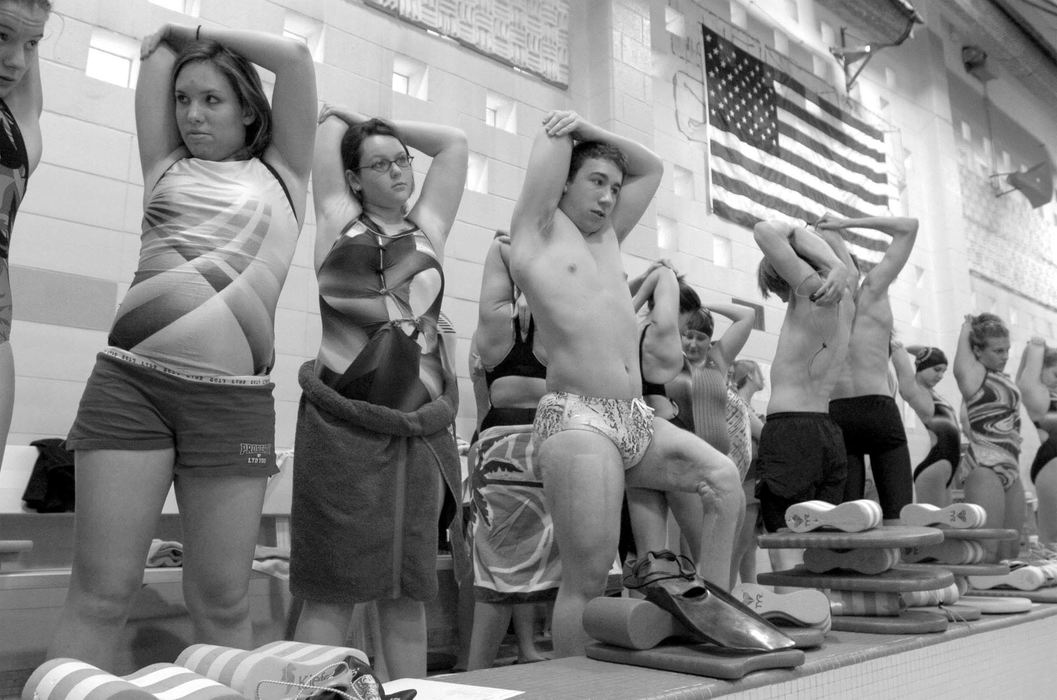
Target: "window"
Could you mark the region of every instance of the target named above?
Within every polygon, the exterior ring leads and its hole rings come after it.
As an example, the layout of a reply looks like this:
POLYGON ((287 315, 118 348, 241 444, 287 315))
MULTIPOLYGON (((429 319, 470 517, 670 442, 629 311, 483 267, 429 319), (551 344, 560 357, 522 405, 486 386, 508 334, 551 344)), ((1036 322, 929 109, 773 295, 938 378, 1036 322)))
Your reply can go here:
POLYGON ((961 134, 962 139, 966 141, 972 141, 972 132, 971 128, 969 124, 963 120, 960 122, 961 134))
POLYGON ((671 7, 665 7, 665 28, 670 33, 682 37, 686 37, 685 22, 685 18, 683 14, 671 7))
POLYGON ((488 159, 483 155, 478 153, 470 152, 468 160, 467 178, 465 186, 468 190, 484 194, 488 194, 488 159))
POLYGON ((732 265, 732 244, 730 239, 719 235, 713 235, 713 262, 716 266, 730 268, 732 265))
POLYGON ((922 317, 920 305, 915 304, 911 304, 910 308, 911 312, 911 325, 916 328, 922 328, 922 317))
POLYGON ((88 76, 123 87, 134 88, 138 74, 139 64, 139 42, 130 37, 99 29, 93 29, 90 40, 85 72, 88 76))
POLYGON ((677 221, 668 217, 662 216, 657 216, 657 245, 664 253, 677 251, 679 230, 677 221))
POLYGON ((305 15, 291 11, 287 11, 284 20, 283 36, 305 43, 316 62, 321 62, 323 58, 323 26, 321 22, 305 15))
POLYGON ((748 23, 748 19, 746 10, 739 0, 730 0, 730 9, 731 23, 735 26, 745 29, 748 23))
POLYGON ((487 125, 496 128, 512 133, 517 133, 516 104, 511 99, 496 93, 487 92, 484 116, 484 120, 487 125))
POLYGON ((827 22, 821 21, 819 24, 819 33, 822 44, 828 47, 836 46, 837 42, 836 33, 832 25, 828 24, 827 22))
POLYGON ((673 165, 673 181, 674 191, 677 196, 693 199, 695 194, 693 171, 677 165, 673 165))
POLYGON ((897 86, 898 81, 896 72, 890 67, 885 67, 884 71, 885 77, 885 82, 888 87, 895 89, 897 86))
POLYGON ((926 272, 924 268, 917 265, 913 265, 915 282, 917 288, 922 288, 925 286, 926 278, 926 272))
POLYGON ((799 22, 799 10, 797 0, 785 0, 785 13, 795 22, 799 22))
POLYGON ((153 4, 180 13, 195 17, 200 16, 200 0, 148 0, 153 4))
POLYGON ((395 55, 393 61, 392 88, 394 92, 402 93, 421 100, 428 100, 428 72, 427 67, 424 63, 402 55, 395 55))

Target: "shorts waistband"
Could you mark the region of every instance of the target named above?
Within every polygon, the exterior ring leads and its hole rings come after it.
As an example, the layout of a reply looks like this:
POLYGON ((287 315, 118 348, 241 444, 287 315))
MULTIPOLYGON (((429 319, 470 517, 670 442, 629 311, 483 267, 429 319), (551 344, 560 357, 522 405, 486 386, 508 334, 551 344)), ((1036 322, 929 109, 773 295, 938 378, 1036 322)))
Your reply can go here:
POLYGON ((807 418, 816 417, 830 419, 831 417, 828 412, 777 412, 779 413, 766 414, 766 421, 797 418, 807 418))
POLYGON ((269 375, 244 376, 238 375, 201 375, 187 373, 146 359, 119 348, 109 347, 99 353, 117 360, 183 380, 214 385, 243 386, 264 386, 270 384, 271 380, 269 375))

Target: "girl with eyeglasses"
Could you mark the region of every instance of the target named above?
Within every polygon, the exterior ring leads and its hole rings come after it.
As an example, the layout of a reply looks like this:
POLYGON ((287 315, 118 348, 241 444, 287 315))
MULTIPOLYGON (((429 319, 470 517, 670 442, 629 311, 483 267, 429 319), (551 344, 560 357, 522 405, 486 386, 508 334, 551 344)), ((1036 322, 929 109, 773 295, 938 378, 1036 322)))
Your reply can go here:
POLYGON ((454 128, 408 121, 388 122, 339 107, 325 106, 320 113, 313 170, 313 189, 317 226, 314 261, 319 285, 322 337, 318 358, 303 365, 298 376, 303 390, 294 445, 297 457, 292 502, 291 592, 304 601, 295 636, 298 641, 343 645, 355 603, 375 601, 382 633, 379 647, 390 677, 423 677, 426 672, 426 627, 424 602, 436 596, 437 525, 442 484, 457 494, 461 467, 451 429, 456 415, 457 389, 437 328, 444 288, 442 260, 445 241, 455 219, 466 178, 468 151, 464 133, 454 128), (416 183, 410 147, 432 158, 418 199, 410 206, 416 183))

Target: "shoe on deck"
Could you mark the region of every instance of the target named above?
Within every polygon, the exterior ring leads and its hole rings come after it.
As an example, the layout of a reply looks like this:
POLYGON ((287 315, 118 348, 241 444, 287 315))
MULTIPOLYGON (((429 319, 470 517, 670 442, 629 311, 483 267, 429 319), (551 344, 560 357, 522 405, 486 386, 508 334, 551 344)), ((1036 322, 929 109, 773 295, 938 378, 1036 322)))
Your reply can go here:
POLYGON ((822 528, 835 529, 847 532, 859 532, 871 529, 880 525, 882 520, 882 512, 879 504, 868 499, 861 499, 834 505, 823 501, 813 500, 792 505, 785 512, 785 523, 793 532, 803 533, 822 528))

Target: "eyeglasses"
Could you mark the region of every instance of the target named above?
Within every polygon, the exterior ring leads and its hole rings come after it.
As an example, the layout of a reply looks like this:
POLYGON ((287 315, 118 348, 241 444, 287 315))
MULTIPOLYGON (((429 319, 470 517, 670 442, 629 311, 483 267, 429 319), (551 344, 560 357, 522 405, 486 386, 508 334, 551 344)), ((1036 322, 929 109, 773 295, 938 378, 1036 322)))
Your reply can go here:
POLYGON ((358 170, 369 168, 377 172, 383 173, 389 171, 393 163, 402 169, 410 167, 414 157, 406 154, 403 154, 392 160, 384 159, 376 160, 368 165, 355 168, 358 170))

